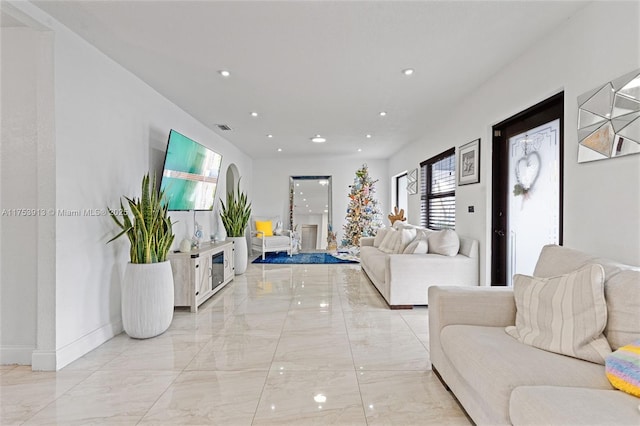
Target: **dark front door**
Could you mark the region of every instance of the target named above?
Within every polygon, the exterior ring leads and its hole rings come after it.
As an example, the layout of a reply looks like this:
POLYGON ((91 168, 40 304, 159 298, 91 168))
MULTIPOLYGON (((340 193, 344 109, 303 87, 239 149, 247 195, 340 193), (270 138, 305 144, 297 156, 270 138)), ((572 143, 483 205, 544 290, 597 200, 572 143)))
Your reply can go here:
POLYGON ((563 135, 564 128, 563 111, 563 93, 560 93, 500 123, 493 127, 492 182, 492 230, 491 283, 495 286, 511 286, 511 279, 514 273, 532 274, 539 252, 544 244, 562 244, 563 135))

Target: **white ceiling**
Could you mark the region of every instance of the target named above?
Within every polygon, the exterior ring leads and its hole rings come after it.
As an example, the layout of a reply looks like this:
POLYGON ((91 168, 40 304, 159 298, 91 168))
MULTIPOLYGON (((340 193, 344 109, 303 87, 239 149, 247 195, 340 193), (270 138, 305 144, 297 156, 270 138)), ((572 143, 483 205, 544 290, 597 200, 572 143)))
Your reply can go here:
POLYGON ((83 1, 69 0, 33 2, 152 86, 152 87, 254 158, 285 156, 335 155, 386 159, 403 145, 420 139, 431 120, 436 120, 463 97, 584 6, 586 2, 558 1, 352 1, 83 1), (309 139, 317 133, 327 138, 325 144, 314 144, 309 139), (415 68, 415 75, 406 78, 400 71, 406 68, 415 68), (217 74, 223 68, 233 73, 226 79, 217 74), (228 124, 233 131, 219 131, 217 124, 228 124), (379 117, 379 111, 387 111, 387 117, 379 117), (259 112, 258 117, 250 117, 252 111, 259 112))

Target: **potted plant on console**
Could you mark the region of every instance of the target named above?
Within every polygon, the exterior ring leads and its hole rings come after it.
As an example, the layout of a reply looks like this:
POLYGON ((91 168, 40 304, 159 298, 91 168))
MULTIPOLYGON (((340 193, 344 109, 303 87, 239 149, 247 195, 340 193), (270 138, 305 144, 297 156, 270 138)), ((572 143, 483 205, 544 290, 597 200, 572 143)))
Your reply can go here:
POLYGON ((238 186, 236 190, 227 193, 227 201, 226 205, 221 198, 221 211, 220 215, 228 237, 234 242, 234 264, 235 274, 242 274, 246 271, 248 260, 248 253, 247 242, 245 234, 247 225, 251 214, 251 203, 249 203, 245 193, 240 191, 240 185, 238 181, 238 186))
POLYGON ((142 179, 142 194, 140 199, 124 197, 128 204, 130 212, 126 212, 121 199, 120 204, 121 216, 109 208, 110 217, 123 230, 108 242, 110 242, 124 235, 128 237, 130 244, 130 260, 125 270, 121 301, 123 326, 126 333, 133 338, 145 339, 159 335, 168 329, 173 318, 174 296, 174 287, 172 271, 167 255, 174 239, 171 220, 167 215, 167 207, 164 192, 156 189, 155 177, 151 183, 147 173, 142 179))

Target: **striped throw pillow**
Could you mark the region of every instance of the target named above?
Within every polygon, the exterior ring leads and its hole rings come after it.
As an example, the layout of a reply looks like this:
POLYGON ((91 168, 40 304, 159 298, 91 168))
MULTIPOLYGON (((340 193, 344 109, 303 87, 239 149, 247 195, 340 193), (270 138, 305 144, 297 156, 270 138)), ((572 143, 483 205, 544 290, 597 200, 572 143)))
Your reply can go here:
POLYGON ((518 275, 514 276, 514 291, 516 307, 516 325, 506 327, 505 331, 521 342, 544 350, 577 358, 604 365, 605 357, 612 351, 603 333, 607 320, 607 312, 604 294, 604 268, 597 264, 590 264, 568 274, 549 278, 541 278, 518 275))
POLYGON ((625 392, 640 398, 640 339, 630 344, 623 346, 608 356, 605 361, 605 366, 606 376, 614 387, 625 392))

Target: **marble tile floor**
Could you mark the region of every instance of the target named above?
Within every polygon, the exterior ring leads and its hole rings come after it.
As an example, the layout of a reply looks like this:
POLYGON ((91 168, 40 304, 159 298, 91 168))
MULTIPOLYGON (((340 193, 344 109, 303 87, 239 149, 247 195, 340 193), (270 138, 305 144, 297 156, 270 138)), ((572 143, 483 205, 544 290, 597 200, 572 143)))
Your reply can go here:
POLYGON ((464 414, 430 369, 428 346, 428 317, 426 308, 391 311, 357 265, 249 265, 245 274, 239 276, 193 314, 185 310, 176 310, 170 329, 162 335, 149 340, 135 340, 122 333, 58 372, 33 372, 26 366, 0 366, 0 425, 37 424, 83 425, 88 424, 161 425, 165 424, 222 425, 425 425, 470 424, 464 414))

